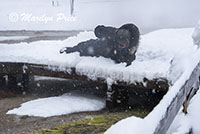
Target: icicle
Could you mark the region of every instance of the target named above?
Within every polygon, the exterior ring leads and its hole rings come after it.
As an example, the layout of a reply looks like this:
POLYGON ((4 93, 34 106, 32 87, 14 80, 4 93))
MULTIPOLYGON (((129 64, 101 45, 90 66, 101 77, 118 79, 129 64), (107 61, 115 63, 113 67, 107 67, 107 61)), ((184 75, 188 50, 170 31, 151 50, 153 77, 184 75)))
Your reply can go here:
POLYGON ((112 88, 112 84, 114 83, 114 80, 110 78, 108 78, 106 79, 107 85, 107 101, 112 101, 112 96, 114 92, 112 88))
POLYGON ((22 68, 23 70, 24 75, 25 74, 27 69, 29 68, 25 65, 24 64, 22 68))

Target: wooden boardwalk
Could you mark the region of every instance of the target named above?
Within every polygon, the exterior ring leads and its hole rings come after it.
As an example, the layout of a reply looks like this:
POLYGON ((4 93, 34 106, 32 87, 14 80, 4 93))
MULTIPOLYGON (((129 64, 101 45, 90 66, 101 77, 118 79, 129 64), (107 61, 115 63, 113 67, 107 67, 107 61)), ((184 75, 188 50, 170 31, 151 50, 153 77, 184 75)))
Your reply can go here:
MULTIPOLYGON (((160 121, 154 133, 155 134, 165 134, 173 121, 176 115, 180 109, 183 104, 184 106, 184 112, 187 113, 187 107, 188 103, 190 100, 195 94, 199 88, 200 82, 200 62, 193 71, 190 77, 182 87, 179 92, 170 104, 164 114, 164 115, 160 121)), ((33 64, 25 63, 17 63, 5 62, 1 62, 0 65, 0 74, 22 74, 25 76, 30 75, 34 75, 47 76, 63 78, 79 80, 91 81, 95 81, 91 79, 90 79, 86 76, 77 74, 76 69, 74 68, 66 68, 61 70, 58 66, 46 65, 33 64)), ((121 81, 117 81, 113 86, 126 87, 130 87, 134 89, 139 88, 143 91, 156 89, 157 90, 165 91, 167 92, 169 88, 169 84, 167 80, 163 79, 161 79, 149 80, 144 78, 144 80, 147 84, 145 86, 141 83, 129 83, 121 81)), ((114 97, 112 96, 113 90, 108 88, 107 91, 107 100, 112 101, 113 101, 114 97)), ((101 78, 97 78, 96 82, 106 83, 106 80, 101 78)), ((110 103, 106 103, 109 108, 108 104, 110 103)))

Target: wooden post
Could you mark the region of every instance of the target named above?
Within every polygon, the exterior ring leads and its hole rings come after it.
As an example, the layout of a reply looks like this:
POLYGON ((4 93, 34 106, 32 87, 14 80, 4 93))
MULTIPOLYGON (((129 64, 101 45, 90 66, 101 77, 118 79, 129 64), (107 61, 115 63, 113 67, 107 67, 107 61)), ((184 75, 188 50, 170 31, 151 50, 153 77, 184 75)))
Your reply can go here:
POLYGON ((114 108, 115 106, 114 102, 115 104, 114 92, 115 92, 112 87, 112 83, 107 82, 107 89, 106 96, 107 94, 106 103, 106 107, 110 110, 114 108))
POLYGON ((1 74, 0 72, 0 85, 5 85, 6 84, 6 80, 4 74, 1 74))
POLYGON ((70 15, 73 16, 74 12, 74 0, 70 0, 70 15))
POLYGON ((29 74, 22 74, 22 81, 21 82, 22 86, 21 90, 24 91, 28 91, 29 85, 29 74))
POLYGON ((187 109, 189 104, 188 103, 190 96, 192 92, 193 88, 191 88, 191 89, 185 100, 183 104, 183 113, 186 114, 188 113, 188 110, 187 109))
POLYGON ((29 83, 29 74, 8 74, 8 85, 7 85, 9 88, 17 93, 20 93, 28 91, 29 83))

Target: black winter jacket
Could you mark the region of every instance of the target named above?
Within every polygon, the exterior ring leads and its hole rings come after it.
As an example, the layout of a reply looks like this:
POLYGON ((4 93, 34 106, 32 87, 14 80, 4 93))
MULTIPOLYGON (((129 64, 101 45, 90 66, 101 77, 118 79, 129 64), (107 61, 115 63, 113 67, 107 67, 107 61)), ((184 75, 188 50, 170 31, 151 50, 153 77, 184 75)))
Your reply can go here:
POLYGON ((106 58, 110 58, 116 62, 116 63, 120 63, 124 62, 127 63, 127 66, 131 65, 132 61, 135 60, 135 55, 139 42, 140 34, 138 28, 133 24, 126 24, 118 28, 110 27, 106 27, 102 25, 96 27, 94 32, 97 38, 98 39, 93 39, 83 42, 81 42, 77 45, 73 47, 67 47, 65 51, 66 53, 79 52, 80 52, 80 56, 95 56, 97 57, 102 56, 106 58), (117 38, 116 34, 119 29, 125 29, 129 31, 131 36, 129 46, 125 48, 119 50, 118 48, 117 38))

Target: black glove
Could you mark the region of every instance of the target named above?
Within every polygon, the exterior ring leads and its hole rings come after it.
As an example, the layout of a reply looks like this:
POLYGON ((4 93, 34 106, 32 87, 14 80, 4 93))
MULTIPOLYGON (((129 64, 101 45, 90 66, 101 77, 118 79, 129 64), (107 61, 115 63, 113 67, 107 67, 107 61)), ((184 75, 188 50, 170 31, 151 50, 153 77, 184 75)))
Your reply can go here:
POLYGON ((65 47, 61 49, 60 50, 60 54, 64 53, 64 52, 68 54, 68 53, 72 53, 76 51, 77 51, 77 47, 65 47))
POLYGON ((127 63, 126 67, 132 64, 132 63, 136 58, 135 54, 130 55, 130 53, 128 57, 127 55, 126 63, 127 63))
POLYGON ((65 52, 66 52, 67 48, 68 47, 63 47, 65 48, 60 49, 60 54, 61 54, 65 52))

